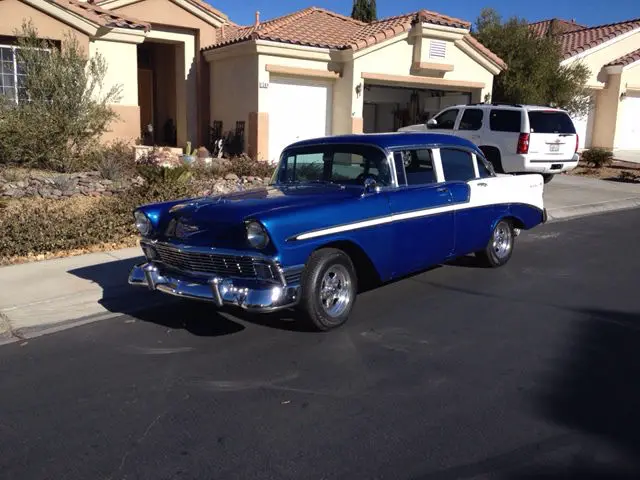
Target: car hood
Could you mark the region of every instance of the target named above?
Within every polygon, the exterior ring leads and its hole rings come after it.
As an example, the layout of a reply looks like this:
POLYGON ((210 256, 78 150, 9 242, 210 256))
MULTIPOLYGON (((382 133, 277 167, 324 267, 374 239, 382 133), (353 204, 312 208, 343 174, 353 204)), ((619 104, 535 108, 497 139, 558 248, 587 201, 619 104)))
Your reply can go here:
POLYGON ((334 203, 358 196, 362 192, 361 188, 343 187, 336 185, 297 185, 295 186, 273 186, 221 195, 196 198, 175 204, 163 215, 160 224, 160 236, 170 240, 175 240, 195 245, 210 245, 222 248, 240 248, 246 237, 244 223, 245 219, 258 218, 262 215, 273 211, 334 203))

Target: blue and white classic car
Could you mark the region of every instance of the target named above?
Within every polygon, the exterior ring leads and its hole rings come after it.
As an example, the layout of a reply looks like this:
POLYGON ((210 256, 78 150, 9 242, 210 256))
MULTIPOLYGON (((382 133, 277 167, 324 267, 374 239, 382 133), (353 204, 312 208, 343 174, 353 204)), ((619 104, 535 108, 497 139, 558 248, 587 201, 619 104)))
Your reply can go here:
POLYGON ((542 175, 496 176, 480 150, 472 142, 449 135, 426 133, 391 133, 335 136, 300 141, 285 148, 269 187, 230 194, 151 204, 138 208, 134 213, 146 262, 133 268, 128 282, 183 298, 211 301, 218 306, 234 305, 250 311, 265 312, 297 307, 312 328, 326 331, 344 323, 352 311, 359 286, 370 279, 383 283, 471 253, 491 268, 504 265, 512 255, 515 238, 521 229, 529 229, 546 221, 542 175))

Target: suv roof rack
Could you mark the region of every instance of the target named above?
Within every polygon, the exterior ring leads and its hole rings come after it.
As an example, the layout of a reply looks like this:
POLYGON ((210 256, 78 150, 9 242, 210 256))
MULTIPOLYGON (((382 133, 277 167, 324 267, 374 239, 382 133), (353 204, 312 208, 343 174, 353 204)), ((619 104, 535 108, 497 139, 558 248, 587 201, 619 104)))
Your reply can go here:
POLYGON ((483 102, 478 102, 476 103, 470 103, 466 105, 469 106, 483 105, 504 106, 509 106, 522 108, 524 106, 520 104, 519 104, 504 102, 493 102, 489 103, 483 102))

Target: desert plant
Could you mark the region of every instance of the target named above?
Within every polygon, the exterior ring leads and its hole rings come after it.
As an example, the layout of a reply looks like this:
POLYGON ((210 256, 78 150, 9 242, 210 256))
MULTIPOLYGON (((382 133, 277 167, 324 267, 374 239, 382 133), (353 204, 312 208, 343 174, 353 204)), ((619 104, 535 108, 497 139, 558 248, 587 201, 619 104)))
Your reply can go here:
POLYGON ((243 176, 247 176, 270 177, 275 169, 275 166, 267 162, 255 160, 246 155, 241 155, 229 159, 230 162, 229 173, 234 173, 240 177, 243 176))
POLYGON ((143 178, 145 182, 144 186, 138 188, 134 194, 150 201, 162 201, 190 196, 193 191, 191 183, 192 173, 188 166, 183 165, 170 168, 168 167, 160 167, 149 165, 140 165, 137 169, 138 174, 143 178))
POLYGON ((118 102, 122 86, 115 85, 105 89, 104 82, 108 66, 99 52, 90 56, 71 32, 66 33, 60 45, 38 37, 38 32, 31 22, 26 22, 15 33, 19 47, 16 51, 16 60, 22 73, 19 80, 17 97, 1 96, 0 109, 0 163, 14 163, 25 166, 51 169, 62 172, 74 171, 82 167, 82 153, 106 132, 111 122, 119 118, 109 105, 118 102))
POLYGON ((101 173, 102 178, 113 181, 120 181, 127 177, 132 175, 135 171, 135 154, 133 149, 128 142, 121 140, 117 140, 107 144, 99 144, 87 151, 85 155, 85 164, 88 169, 95 170, 101 173))
POLYGON ((581 156, 583 161, 587 164, 594 168, 598 168, 598 169, 611 164, 613 161, 613 152, 607 149, 598 147, 595 147, 584 151, 581 156))
POLYGON ((74 179, 72 177, 62 174, 64 175, 59 175, 53 178, 52 180, 56 188, 61 191, 64 192, 73 190, 76 184, 74 179))

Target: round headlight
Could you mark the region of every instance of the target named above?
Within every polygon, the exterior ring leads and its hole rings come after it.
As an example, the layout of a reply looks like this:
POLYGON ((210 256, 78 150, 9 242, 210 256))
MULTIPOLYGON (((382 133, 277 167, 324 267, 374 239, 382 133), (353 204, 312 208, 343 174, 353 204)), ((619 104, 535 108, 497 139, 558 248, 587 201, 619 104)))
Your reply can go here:
POLYGON ((247 235, 247 239, 250 245, 255 248, 262 249, 266 247, 269 242, 269 238, 267 233, 263 226, 257 222, 254 221, 247 223, 246 227, 247 235))
POLYGON ((142 236, 146 236, 150 233, 152 226, 150 221, 144 213, 140 211, 136 211, 134 214, 136 227, 142 236))

